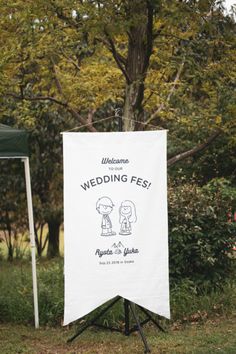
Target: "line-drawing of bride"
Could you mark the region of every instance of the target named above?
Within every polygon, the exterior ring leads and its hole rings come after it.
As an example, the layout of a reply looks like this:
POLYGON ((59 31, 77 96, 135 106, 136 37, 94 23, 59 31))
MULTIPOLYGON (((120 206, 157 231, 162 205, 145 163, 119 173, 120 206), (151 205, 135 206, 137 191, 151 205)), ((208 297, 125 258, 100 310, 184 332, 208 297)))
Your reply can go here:
POLYGON ((131 224, 136 222, 137 220, 136 212, 136 208, 133 202, 129 200, 126 200, 122 202, 120 207, 119 209, 120 219, 119 217, 119 222, 121 225, 120 231, 119 234, 122 235, 131 235, 132 233, 132 229, 131 224))

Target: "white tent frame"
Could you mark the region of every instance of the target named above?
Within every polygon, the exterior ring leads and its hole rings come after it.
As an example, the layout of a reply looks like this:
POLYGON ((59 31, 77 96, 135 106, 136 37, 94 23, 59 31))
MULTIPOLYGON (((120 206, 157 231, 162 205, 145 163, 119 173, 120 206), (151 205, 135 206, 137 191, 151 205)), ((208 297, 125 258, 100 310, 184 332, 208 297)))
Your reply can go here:
POLYGON ((39 328, 39 322, 38 299, 37 277, 36 268, 36 252, 34 226, 33 208, 32 199, 31 182, 30 173, 29 157, 25 156, 1 157, 0 155, 0 159, 21 159, 22 163, 23 161, 24 163, 25 176, 26 186, 27 206, 28 210, 29 230, 31 250, 32 270, 33 289, 34 311, 35 328, 39 328))

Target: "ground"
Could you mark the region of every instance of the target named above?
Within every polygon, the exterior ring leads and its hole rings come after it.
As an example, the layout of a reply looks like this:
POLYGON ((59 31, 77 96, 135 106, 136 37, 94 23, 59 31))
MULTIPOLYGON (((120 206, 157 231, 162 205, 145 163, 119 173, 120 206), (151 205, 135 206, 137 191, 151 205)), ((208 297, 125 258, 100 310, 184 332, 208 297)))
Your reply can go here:
MULTIPOLYGON (((137 333, 127 337, 118 333, 112 333, 102 330, 92 328, 83 333, 80 337, 74 340, 71 344, 67 344, 66 340, 73 335, 75 330, 72 328, 41 328, 36 330, 32 327, 28 326, 8 324, 0 324, 0 354, 15 354, 19 353, 36 354, 136 354, 144 352, 142 342, 137 333)), ((145 326, 145 332, 152 354, 166 353, 171 354, 175 353, 212 354, 217 353, 232 354, 236 354, 236 317, 234 313, 228 318, 217 318, 213 320, 209 320, 204 323, 194 323, 184 326, 176 323, 169 328, 167 333, 161 333, 155 328, 149 325, 145 326)))

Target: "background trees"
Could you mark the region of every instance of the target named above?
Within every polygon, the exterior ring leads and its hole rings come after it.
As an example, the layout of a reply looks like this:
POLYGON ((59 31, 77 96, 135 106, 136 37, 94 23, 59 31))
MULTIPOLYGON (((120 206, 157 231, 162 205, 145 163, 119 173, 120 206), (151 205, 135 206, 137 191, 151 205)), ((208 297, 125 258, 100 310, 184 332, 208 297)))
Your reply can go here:
POLYGON ((115 130, 119 127, 113 110, 119 108, 124 130, 169 129, 169 145, 168 150, 171 178, 179 180, 192 177, 203 185, 214 177, 226 176, 234 182, 234 169, 232 162, 235 146, 235 128, 234 117, 236 112, 235 95, 235 24, 232 18, 222 15, 222 1, 172 1, 150 0, 100 1, 38 0, 25 2, 18 0, 12 3, 0 0, 2 12, 0 23, 2 55, 0 59, 0 79, 1 121, 26 127, 31 133, 33 188, 36 207, 36 227, 38 238, 37 243, 39 254, 44 246, 40 241, 40 232, 47 223, 49 230, 49 255, 58 255, 58 233, 61 220, 61 190, 62 184, 60 131, 86 125, 83 129, 91 131, 115 130), (112 116, 107 120, 98 122, 101 118, 112 116), (204 156, 201 151, 209 147, 204 156))
POLYGON ((12 261, 14 256, 17 258, 22 256, 24 249, 23 245, 21 243, 21 238, 24 233, 25 228, 27 228, 27 213, 23 211, 28 209, 23 193, 24 189, 24 171, 19 160, 18 161, 8 160, 10 161, 0 160, 0 188, 1 192, 0 207, 0 240, 5 242, 7 250, 7 257, 9 261, 12 261))

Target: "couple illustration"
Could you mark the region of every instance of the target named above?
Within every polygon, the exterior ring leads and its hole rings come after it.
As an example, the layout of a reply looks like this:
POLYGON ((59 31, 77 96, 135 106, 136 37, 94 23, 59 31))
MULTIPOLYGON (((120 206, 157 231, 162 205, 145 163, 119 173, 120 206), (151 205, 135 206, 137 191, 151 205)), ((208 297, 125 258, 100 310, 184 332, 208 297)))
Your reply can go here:
MULTIPOLYGON (((137 220, 136 214, 136 210, 135 206, 133 202, 129 200, 124 200, 121 204, 119 208, 119 216, 120 230, 119 235, 130 235, 132 232, 131 224, 136 222, 137 220)), ((114 205, 112 201, 109 197, 102 197, 98 199, 96 205, 96 209, 98 213, 102 215, 102 221, 101 225, 102 231, 101 236, 113 236, 117 234, 112 230, 112 223, 109 215, 113 210, 114 205)))

